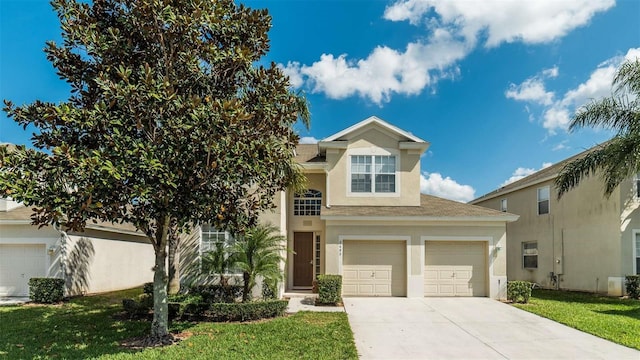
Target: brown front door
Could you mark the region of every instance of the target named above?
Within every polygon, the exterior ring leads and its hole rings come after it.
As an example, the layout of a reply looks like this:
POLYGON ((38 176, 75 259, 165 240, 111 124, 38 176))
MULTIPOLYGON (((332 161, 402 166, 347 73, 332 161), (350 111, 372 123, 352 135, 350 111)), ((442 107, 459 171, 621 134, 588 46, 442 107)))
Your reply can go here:
POLYGON ((294 263, 293 286, 296 287, 308 287, 312 286, 313 274, 313 232, 294 232, 294 263))

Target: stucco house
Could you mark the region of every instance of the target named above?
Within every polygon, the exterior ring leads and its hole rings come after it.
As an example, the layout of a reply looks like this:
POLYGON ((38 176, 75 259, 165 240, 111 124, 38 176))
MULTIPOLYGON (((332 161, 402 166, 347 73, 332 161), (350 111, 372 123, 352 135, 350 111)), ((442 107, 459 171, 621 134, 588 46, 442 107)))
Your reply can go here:
MULTIPOLYGON (((301 164, 308 179, 308 190, 304 194, 282 193, 275 200, 277 210, 263 214, 261 220, 279 227, 288 240, 288 252, 284 290, 310 290, 315 277, 320 274, 339 274, 343 276, 343 296, 485 296, 499 299, 506 297, 506 224, 517 219, 516 215, 420 194, 420 156, 429 148, 429 143, 376 117, 370 117, 315 144, 302 144, 297 147, 296 160, 301 164)), ((212 242, 232 239, 229 234, 204 226, 194 238, 200 253, 209 248, 212 242)), ((194 256, 187 256, 190 263, 194 256)))
POLYGON ((65 232, 48 225, 41 228, 31 225, 32 210, 14 201, 0 198, 0 296, 29 296, 28 280, 33 277, 49 277, 62 278, 66 280, 65 290, 67 295, 103 292, 134 287, 149 281, 152 277, 151 269, 154 264, 153 248, 148 242, 145 236, 130 226, 106 223, 96 224, 89 223, 83 233, 65 232))
POLYGON ((623 293, 624 275, 640 274, 640 190, 637 178, 631 178, 623 183, 607 198, 603 196, 603 184, 599 177, 589 177, 558 200, 554 182, 559 172, 566 163, 582 156, 592 149, 583 152, 489 193, 469 203, 520 215, 519 221, 507 223, 507 272, 509 280, 524 280, 534 282, 545 288, 551 288, 586 291, 619 295, 623 293))

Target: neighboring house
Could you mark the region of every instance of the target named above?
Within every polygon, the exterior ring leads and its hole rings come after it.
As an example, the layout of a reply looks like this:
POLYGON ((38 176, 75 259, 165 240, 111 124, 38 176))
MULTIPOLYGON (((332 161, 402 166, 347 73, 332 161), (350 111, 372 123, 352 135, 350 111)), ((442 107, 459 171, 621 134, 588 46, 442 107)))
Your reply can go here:
POLYGON ((29 296, 28 283, 30 277, 49 277, 64 278, 66 282, 66 295, 112 291, 139 286, 152 279, 152 268, 154 264, 154 251, 145 236, 129 226, 109 223, 95 224, 88 223, 86 229, 83 233, 64 232, 49 226, 39 228, 31 224, 32 209, 6 199, 0 199, 0 296, 29 296))
POLYGON ((640 274, 640 214, 638 210, 640 190, 637 178, 626 180, 607 199, 603 194, 603 183, 599 177, 589 177, 558 200, 554 180, 564 165, 592 149, 579 154, 498 189, 470 202, 470 203, 520 215, 519 221, 507 224, 507 232, 509 239, 507 243, 507 272, 509 280, 524 280, 537 283, 543 287, 604 293, 620 296, 623 292, 623 279, 625 275, 640 274))
MULTIPOLYGON (((315 144, 298 146, 296 160, 301 164, 308 179, 308 191, 302 194, 283 193, 275 199, 276 210, 263 214, 261 220, 279 227, 288 240, 287 246, 291 251, 287 254, 285 290, 310 289, 314 278, 320 274, 339 274, 343 276, 343 296, 485 296, 504 299, 506 286, 506 224, 517 219, 516 215, 420 194, 420 160, 429 143, 376 117, 371 117, 315 144)), ((201 245, 196 253, 186 257, 189 264, 215 241, 232 241, 230 235, 206 227, 193 240, 201 245)))

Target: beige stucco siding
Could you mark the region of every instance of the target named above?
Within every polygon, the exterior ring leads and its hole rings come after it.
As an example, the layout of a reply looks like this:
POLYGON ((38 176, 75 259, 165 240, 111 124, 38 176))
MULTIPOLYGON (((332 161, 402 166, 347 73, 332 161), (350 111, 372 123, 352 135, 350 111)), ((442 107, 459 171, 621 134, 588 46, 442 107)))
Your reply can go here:
POLYGON ((329 178, 331 189, 330 199, 331 205, 357 205, 388 206, 392 205, 403 206, 420 206, 420 154, 405 150, 399 150, 399 139, 393 137, 382 131, 372 128, 357 135, 350 139, 347 149, 328 149, 326 155, 329 178), (361 155, 373 155, 378 154, 382 155, 391 154, 399 157, 399 166, 396 170, 396 180, 397 194, 349 194, 350 188, 350 180, 349 157, 356 154, 361 155))
POLYGON ((582 181, 579 187, 567 193, 558 201, 552 180, 514 191, 477 204, 499 210, 501 199, 507 199, 508 212, 520 215, 519 221, 507 224, 508 244, 508 278, 514 280, 523 280, 535 282, 545 287, 557 287, 565 289, 601 292, 607 292, 608 277, 621 277, 632 269, 631 249, 632 245, 632 229, 640 229, 640 223, 637 208, 637 200, 632 201, 629 214, 625 219, 621 219, 621 208, 627 200, 631 191, 631 182, 626 182, 608 198, 603 197, 602 181, 597 178, 589 178, 582 181), (523 269, 522 242, 538 241, 538 269, 523 269), (544 186, 549 186, 551 190, 549 214, 537 215, 537 189, 544 186), (550 272, 559 274, 559 283, 553 283, 550 272))
POLYGON ((39 229, 34 225, 0 225, 0 244, 43 244, 46 252, 45 259, 46 277, 65 278, 64 273, 66 273, 68 295, 111 291, 134 287, 153 280, 151 269, 154 263, 154 253, 153 248, 144 237, 112 232, 87 229, 83 234, 70 234, 64 240, 60 233, 49 226, 39 229))

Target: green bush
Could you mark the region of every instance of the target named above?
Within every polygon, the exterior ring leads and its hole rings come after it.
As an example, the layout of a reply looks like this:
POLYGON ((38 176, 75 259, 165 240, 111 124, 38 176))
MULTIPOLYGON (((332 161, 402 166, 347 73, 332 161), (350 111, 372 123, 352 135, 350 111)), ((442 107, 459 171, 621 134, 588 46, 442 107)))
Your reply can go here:
POLYGON ((153 282, 148 282, 143 284, 143 293, 153 295, 154 291, 154 286, 153 282))
POLYGON ((528 303, 529 299, 531 295, 532 283, 525 281, 509 281, 507 285, 507 298, 512 301, 518 303, 528 303))
POLYGON ((154 299, 152 295, 146 293, 142 293, 144 294, 139 295, 138 300, 139 303, 141 308, 148 309, 152 309, 154 306, 154 299))
POLYGON ((317 280, 318 286, 318 303, 323 304, 335 304, 341 301, 342 275, 319 275, 317 280))
POLYGON ((625 277, 625 283, 626 291, 630 298, 639 299, 640 299, 640 275, 630 275, 625 277))
POLYGON ((276 299, 277 295, 278 283, 277 281, 268 281, 267 279, 263 279, 262 286, 262 294, 263 300, 271 300, 276 299))
POLYGON ((51 278, 31 278, 29 281, 29 298, 36 303, 56 303, 62 301, 64 297, 64 286, 65 282, 63 279, 51 278))
POLYGON ((191 294, 196 294, 202 296, 203 301, 207 303, 233 303, 237 300, 242 297, 243 290, 243 286, 231 285, 224 286, 217 284, 215 285, 197 285, 189 288, 188 293, 191 294))
POLYGON ((246 321, 277 317, 283 315, 288 305, 288 300, 269 300, 265 301, 260 301, 244 303, 215 303, 210 305, 207 311, 205 311, 205 316, 211 321, 223 322, 230 321, 246 321))

